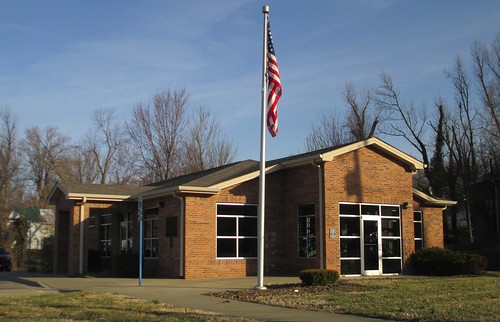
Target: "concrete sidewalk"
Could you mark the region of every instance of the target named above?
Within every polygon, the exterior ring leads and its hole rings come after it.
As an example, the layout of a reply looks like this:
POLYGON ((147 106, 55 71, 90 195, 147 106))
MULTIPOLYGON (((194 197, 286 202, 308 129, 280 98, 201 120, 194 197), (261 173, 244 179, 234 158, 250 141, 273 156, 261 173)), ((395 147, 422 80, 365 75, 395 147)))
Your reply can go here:
MULTIPOLYGON (((46 292, 89 291, 115 293, 152 300, 156 300, 179 307, 220 313, 226 316, 237 316, 266 321, 332 321, 347 322, 376 321, 380 320, 347 315, 291 309, 259 304, 229 300, 203 295, 209 292, 253 288, 257 281, 255 277, 201 280, 163 279, 143 279, 142 286, 138 286, 138 279, 110 278, 84 278, 11 272, 0 274, 0 295, 13 295, 42 294, 46 292)), ((280 284, 301 282, 297 277, 265 277, 265 284, 280 284)))

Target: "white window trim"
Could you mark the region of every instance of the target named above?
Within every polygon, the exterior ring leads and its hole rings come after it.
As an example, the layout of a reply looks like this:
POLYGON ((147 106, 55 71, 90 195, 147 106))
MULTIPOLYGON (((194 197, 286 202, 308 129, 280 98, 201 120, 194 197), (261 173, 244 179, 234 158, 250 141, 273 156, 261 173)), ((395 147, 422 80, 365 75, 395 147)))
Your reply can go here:
POLYGON ((227 239, 236 240, 236 257, 217 257, 217 246, 215 250, 216 254, 216 259, 226 260, 239 259, 254 259, 258 257, 245 257, 239 256, 239 240, 244 239, 258 239, 258 236, 237 236, 239 235, 233 236, 217 236, 217 218, 236 218, 236 235, 239 231, 239 218, 258 218, 258 216, 232 215, 219 215, 217 209, 218 205, 241 206, 251 206, 258 207, 257 204, 231 203, 216 203, 216 225, 215 232, 216 246, 218 239, 227 239))
MULTIPOLYGON (((384 239, 399 239, 400 256, 390 256, 392 257, 383 256, 381 257, 382 263, 384 259, 398 259, 402 262, 403 253, 402 242, 402 219, 400 206, 395 204, 384 204, 366 203, 344 202, 338 202, 339 210, 339 224, 341 217, 349 217, 360 218, 360 224, 362 223, 362 219, 363 215, 361 212, 361 207, 366 205, 367 206, 379 206, 379 214, 375 216, 382 218, 392 219, 399 218, 399 226, 400 236, 384 236, 380 236, 382 243, 384 239), (340 205, 355 205, 359 207, 359 215, 347 214, 342 214, 340 211, 340 205), (383 216, 382 214, 381 207, 396 207, 400 209, 399 217, 391 216, 383 216)), ((345 260, 362 260, 362 256, 358 257, 342 257, 342 254, 339 255, 340 261, 345 260)), ((360 245, 362 236, 341 236, 339 233, 339 239, 360 239, 360 245)), ((400 275, 397 273, 382 273, 382 275, 400 275)), ((342 274, 348 276, 360 276, 360 274, 342 274)), ((383 270, 383 268, 380 269, 383 270)))
MULTIPOLYGON (((112 222, 102 223, 103 219, 103 217, 110 217, 111 221, 112 219, 112 214, 104 214, 100 216, 100 220, 99 227, 100 227, 99 232, 99 251, 102 252, 103 247, 103 243, 108 243, 109 241, 110 249, 112 244, 111 233, 111 228, 112 222), (109 226, 106 230, 106 232, 107 236, 104 236, 108 239, 103 239, 102 232, 102 227, 104 227, 105 226, 109 226)), ((111 256, 111 249, 108 250, 110 255, 101 255, 102 258, 110 258, 111 256)))
POLYGON ((297 205, 297 254, 298 258, 304 259, 311 258, 316 258, 318 254, 317 255, 316 244, 316 227, 314 227, 315 234, 313 235, 305 235, 303 236, 299 235, 300 230, 299 227, 299 218, 314 218, 315 223, 314 223, 316 226, 316 219, 317 217, 316 212, 316 208, 317 208, 315 203, 307 203, 303 204, 297 205), (306 239, 307 246, 309 246, 311 242, 311 239, 314 239, 314 249, 315 253, 314 256, 301 256, 300 253, 299 243, 300 239, 306 239), (314 214, 303 215, 299 215, 299 207, 301 206, 305 206, 308 205, 313 205, 314 207, 314 214))
MULTIPOLYGON (((153 242, 153 240, 158 240, 157 245, 158 247, 156 252, 158 256, 148 256, 144 255, 145 260, 146 259, 158 259, 159 249, 159 236, 155 237, 151 236, 151 237, 146 236, 145 231, 146 233, 147 229, 146 225, 150 224, 154 225, 156 220, 158 235, 159 233, 159 209, 158 207, 152 207, 148 208, 144 208, 144 216, 145 214, 146 210, 154 209, 158 209, 158 214, 154 217, 149 219, 147 215, 143 217, 144 232, 143 233, 143 247, 146 246, 146 242, 147 240, 153 242)), ((153 232, 153 226, 151 226, 150 231, 153 232)), ((143 249, 143 253, 145 254, 145 252, 143 249)))

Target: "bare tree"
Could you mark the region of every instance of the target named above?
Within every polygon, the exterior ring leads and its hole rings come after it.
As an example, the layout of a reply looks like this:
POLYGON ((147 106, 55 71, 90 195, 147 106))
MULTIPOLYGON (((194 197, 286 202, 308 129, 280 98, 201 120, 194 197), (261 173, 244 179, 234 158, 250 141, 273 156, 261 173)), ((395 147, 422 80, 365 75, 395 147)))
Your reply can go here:
POLYGON ((84 145, 70 147, 68 155, 63 156, 64 161, 63 161, 66 166, 63 170, 62 176, 65 182, 76 183, 94 183, 98 182, 99 173, 93 151, 84 145))
POLYGON ((470 92, 471 88, 471 81, 465 71, 461 57, 457 57, 455 63, 453 71, 447 73, 455 89, 455 107, 447 124, 448 127, 446 139, 450 156, 453 160, 457 176, 460 180, 460 191, 456 191, 461 196, 454 196, 461 200, 465 200, 465 207, 470 241, 473 242, 473 238, 471 214, 471 206, 469 200, 471 200, 471 186, 479 175, 479 170, 477 162, 477 145, 479 112, 477 108, 472 105, 470 92))
POLYGON ((48 127, 43 130, 37 127, 32 127, 25 130, 25 137, 22 143, 22 149, 25 160, 26 174, 26 179, 32 182, 38 200, 36 206, 44 208, 49 192, 58 180, 64 180, 64 176, 66 167, 65 163, 70 146, 68 145, 69 137, 63 134, 55 127, 48 127))
POLYGON ((500 138, 500 61, 500 33, 498 33, 492 45, 490 51, 484 44, 477 42, 471 47, 471 53, 473 60, 474 75, 479 89, 480 95, 485 107, 491 122, 487 122, 495 126, 490 130, 497 140, 500 138))
MULTIPOLYGON (((386 134, 403 138, 415 148, 420 153, 425 164, 429 164, 430 160, 427 145, 425 142, 425 136, 428 125, 428 117, 423 108, 419 112, 412 103, 408 104, 402 102, 399 92, 394 85, 391 77, 385 73, 380 73, 380 85, 377 91, 375 100, 380 109, 384 119, 385 128, 381 131, 386 134)), ((429 168, 425 168, 425 174, 429 181, 430 186, 433 186, 432 179, 429 168)))
POLYGON ((355 140, 364 140, 374 135, 378 124, 379 123, 378 114, 372 106, 372 95, 370 89, 366 87, 359 93, 356 87, 353 83, 346 83, 343 94, 345 102, 349 108, 347 119, 347 126, 355 140))
POLYGON ((186 114, 188 96, 184 90, 171 91, 170 90, 158 93, 153 96, 153 107, 140 104, 134 109, 132 120, 125 125, 126 132, 130 139, 131 148, 136 150, 140 155, 139 166, 147 170, 148 177, 143 178, 145 182, 153 182, 159 180, 164 180, 180 173, 181 166, 180 162, 182 149, 182 143, 184 139, 186 128, 186 114))
POLYGON ((343 144, 357 140, 364 140, 374 135, 378 125, 379 121, 378 113, 372 103, 373 102, 371 90, 367 87, 360 92, 353 83, 347 82, 343 91, 342 95, 347 108, 346 117, 337 112, 322 112, 319 116, 316 122, 312 124, 311 131, 306 140, 306 149, 310 151, 343 144))
POLYGON ((307 151, 312 151, 328 147, 336 146, 342 144, 349 142, 352 138, 352 135, 347 131, 344 123, 343 122, 343 118, 340 113, 333 111, 327 112, 323 111, 318 117, 316 123, 311 124, 311 131, 307 138, 305 143, 307 151))
POLYGON ((13 206, 17 206, 15 198, 20 196, 19 191, 21 187, 19 180, 18 182, 19 166, 19 159, 16 134, 16 122, 10 110, 5 109, 0 111, 0 242, 5 242, 7 235, 6 224, 7 224, 10 211, 13 206))
POLYGON ((235 155, 236 151, 229 140, 222 135, 219 124, 215 120, 208 108, 200 107, 195 112, 192 118, 193 122, 190 126, 189 132, 186 138, 185 147, 185 168, 184 172, 189 173, 203 170, 223 165, 232 161, 235 155))
POLYGON ((93 181, 102 184, 108 183, 121 184, 129 182, 134 173, 132 165, 125 156, 127 154, 126 149, 126 140, 121 125, 115 122, 114 115, 114 111, 110 109, 96 109, 93 115, 94 128, 87 133, 82 142, 81 153, 85 158, 86 164, 88 164, 87 168, 79 167, 83 172, 84 169, 87 174, 97 173, 97 176, 90 175, 86 175, 89 179, 93 177, 93 181))

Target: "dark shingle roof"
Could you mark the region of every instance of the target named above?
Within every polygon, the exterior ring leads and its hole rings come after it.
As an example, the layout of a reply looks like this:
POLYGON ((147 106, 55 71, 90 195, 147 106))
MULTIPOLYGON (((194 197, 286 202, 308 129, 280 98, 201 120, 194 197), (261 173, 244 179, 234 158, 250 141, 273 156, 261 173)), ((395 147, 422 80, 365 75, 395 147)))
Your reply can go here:
POLYGON ((173 178, 169 179, 165 181, 153 184, 151 186, 165 188, 181 186, 209 187, 236 177, 250 173, 259 169, 259 162, 252 160, 245 160, 202 171, 197 172, 173 178))

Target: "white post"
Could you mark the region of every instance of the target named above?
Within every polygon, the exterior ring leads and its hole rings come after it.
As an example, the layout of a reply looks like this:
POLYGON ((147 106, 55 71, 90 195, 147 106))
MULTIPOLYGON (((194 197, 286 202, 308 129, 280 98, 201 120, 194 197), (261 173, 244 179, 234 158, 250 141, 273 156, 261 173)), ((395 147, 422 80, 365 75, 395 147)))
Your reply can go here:
POLYGON ((256 289, 267 289, 264 285, 264 252, 265 208, 265 147, 266 125, 267 103, 267 79, 266 75, 267 65, 267 27, 269 10, 269 6, 264 6, 263 9, 264 18, 263 39, 263 67, 262 82, 261 127, 260 171, 259 191, 258 224, 258 263, 257 272, 258 276, 256 289))

